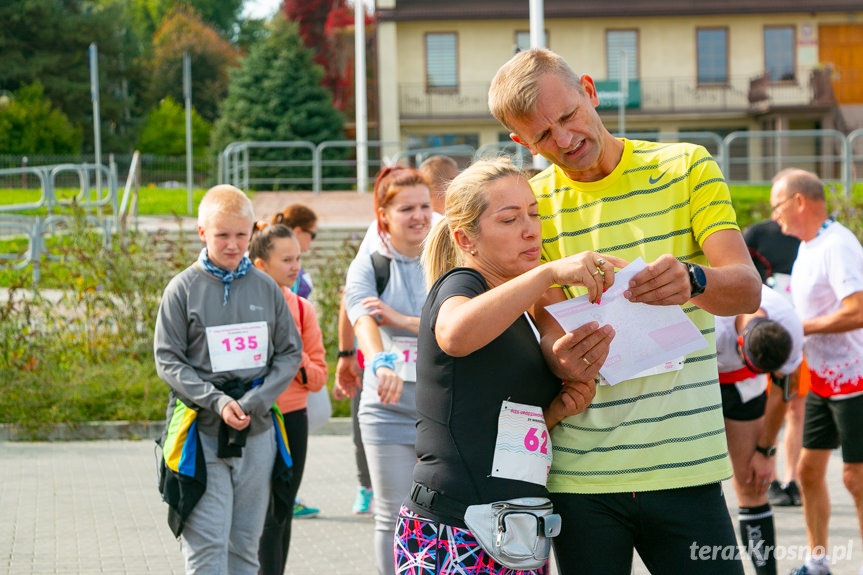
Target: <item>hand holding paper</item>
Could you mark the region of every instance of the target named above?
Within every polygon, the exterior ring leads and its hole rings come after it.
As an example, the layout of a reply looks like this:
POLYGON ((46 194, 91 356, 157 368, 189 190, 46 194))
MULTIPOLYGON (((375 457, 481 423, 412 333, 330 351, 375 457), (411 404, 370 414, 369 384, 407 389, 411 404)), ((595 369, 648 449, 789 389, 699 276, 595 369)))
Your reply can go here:
POLYGON ((593 381, 598 374, 600 368, 607 358, 611 342, 615 335, 614 329, 609 325, 600 326, 597 322, 590 322, 566 332, 553 343, 551 350, 561 367, 566 379, 574 381, 593 381))
POLYGON ((588 291, 588 300, 594 302, 601 298, 604 291, 612 286, 615 280, 614 267, 622 268, 628 265, 626 261, 615 257, 588 251, 562 258, 545 264, 554 272, 554 284, 573 286, 584 286, 588 291))
POLYGON ((598 372, 612 385, 639 375, 643 371, 660 366, 659 371, 676 368, 682 356, 707 347, 708 343, 697 328, 686 316, 678 306, 663 306, 629 302, 622 293, 627 290, 631 278, 646 267, 643 259, 639 258, 617 273, 614 285, 604 294, 600 304, 591 304, 586 295, 548 306, 546 310, 554 317, 565 331, 569 332, 591 322, 613 326, 616 335, 611 342, 608 355, 598 372))
POLYGON ((624 294, 629 301, 657 305, 682 305, 690 299, 690 284, 688 274, 684 265, 672 255, 664 254, 646 266, 637 274, 633 274, 628 283, 628 288, 624 294))

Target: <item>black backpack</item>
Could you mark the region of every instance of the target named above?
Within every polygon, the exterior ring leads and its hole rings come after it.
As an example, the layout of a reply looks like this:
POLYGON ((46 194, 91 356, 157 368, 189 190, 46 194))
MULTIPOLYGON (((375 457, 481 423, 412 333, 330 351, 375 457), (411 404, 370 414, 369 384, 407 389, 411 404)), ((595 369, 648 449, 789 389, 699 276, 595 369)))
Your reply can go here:
POLYGON ((383 293, 390 279, 390 268, 391 258, 376 251, 371 254, 372 267, 373 265, 375 279, 376 289, 379 296, 383 293))

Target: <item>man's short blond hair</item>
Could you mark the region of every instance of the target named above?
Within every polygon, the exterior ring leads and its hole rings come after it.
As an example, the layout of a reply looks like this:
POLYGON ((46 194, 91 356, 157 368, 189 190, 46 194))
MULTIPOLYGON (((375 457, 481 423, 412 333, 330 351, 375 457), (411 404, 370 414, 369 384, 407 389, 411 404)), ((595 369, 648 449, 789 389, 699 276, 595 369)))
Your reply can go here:
POLYGON ((538 81, 541 76, 547 73, 556 74, 561 80, 583 92, 579 77, 562 57, 547 49, 537 48, 520 52, 514 56, 500 68, 493 78, 489 92, 488 103, 492 115, 509 130, 513 131, 509 120, 525 118, 534 111, 539 92, 538 81))
POLYGON ((198 207, 198 226, 205 229, 213 216, 218 214, 227 216, 247 218, 251 227, 254 222, 254 212, 251 200, 245 194, 242 190, 230 185, 222 184, 210 188, 203 197, 198 207))
POLYGON ((450 156, 442 155, 433 155, 424 160, 418 169, 426 178, 429 182, 432 194, 443 195, 453 178, 458 174, 459 169, 457 161, 450 156))
POLYGON ((810 200, 817 201, 826 201, 825 186, 822 180, 814 173, 798 168, 786 168, 777 173, 772 180, 774 184, 782 180, 785 182, 786 190, 792 194, 798 193, 810 200))

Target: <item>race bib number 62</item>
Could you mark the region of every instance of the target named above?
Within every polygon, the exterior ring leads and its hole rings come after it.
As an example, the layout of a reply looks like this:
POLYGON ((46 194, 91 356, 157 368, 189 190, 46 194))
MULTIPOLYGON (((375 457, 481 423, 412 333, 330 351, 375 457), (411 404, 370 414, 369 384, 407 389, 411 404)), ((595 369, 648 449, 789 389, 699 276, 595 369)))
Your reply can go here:
POLYGON ((503 400, 498 421, 498 429, 491 476, 526 481, 545 486, 552 459, 552 448, 547 427, 545 423, 542 408, 503 400))

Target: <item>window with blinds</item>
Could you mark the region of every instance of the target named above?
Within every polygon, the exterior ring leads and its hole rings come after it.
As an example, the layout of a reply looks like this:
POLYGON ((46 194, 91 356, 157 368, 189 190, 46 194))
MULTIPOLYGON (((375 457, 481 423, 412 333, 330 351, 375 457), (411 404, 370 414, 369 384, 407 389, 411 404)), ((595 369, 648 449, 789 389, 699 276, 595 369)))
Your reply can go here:
POLYGON ((626 54, 626 70, 628 81, 638 79, 638 32, 634 30, 607 30, 606 38, 607 80, 618 80, 621 76, 621 69, 622 55, 626 54))
POLYGON ((729 80, 728 59, 728 30, 724 28, 701 28, 696 31, 697 71, 699 84, 721 83, 726 85, 729 80))
POLYGON ((457 47, 457 33, 426 33, 425 38, 426 84, 427 90, 454 90, 458 88, 457 47))
POLYGON ((769 72, 771 81, 793 81, 795 77, 795 63, 794 53, 795 37, 794 28, 790 26, 764 28, 765 70, 769 72))

